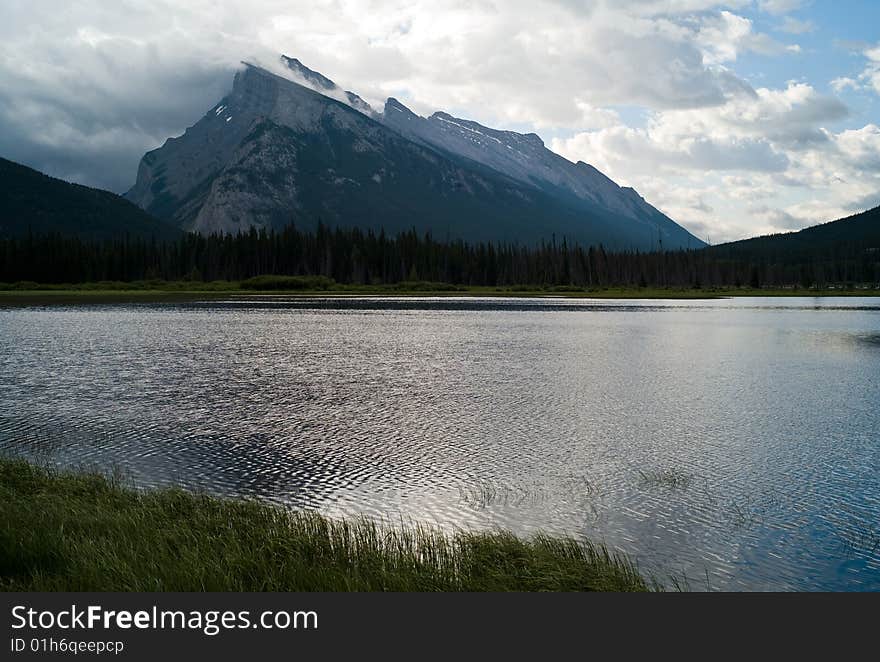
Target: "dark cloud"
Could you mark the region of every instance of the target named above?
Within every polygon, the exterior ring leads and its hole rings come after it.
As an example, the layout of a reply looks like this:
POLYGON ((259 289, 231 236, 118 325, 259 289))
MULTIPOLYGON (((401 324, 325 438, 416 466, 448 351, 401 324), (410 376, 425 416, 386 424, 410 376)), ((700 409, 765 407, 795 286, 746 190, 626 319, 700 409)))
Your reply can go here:
POLYGON ((73 88, 51 97, 42 97, 37 90, 28 90, 26 86, 3 86, 0 99, 0 154, 58 177, 122 193, 134 183, 138 161, 145 152, 162 144, 164 140, 192 124, 231 87, 232 71, 219 68, 214 71, 191 70, 182 75, 141 82, 157 95, 168 100, 167 104, 138 104, 137 100, 144 97, 122 87, 115 93, 96 91, 79 93, 73 88), (86 96, 91 97, 91 102, 83 103, 86 96))

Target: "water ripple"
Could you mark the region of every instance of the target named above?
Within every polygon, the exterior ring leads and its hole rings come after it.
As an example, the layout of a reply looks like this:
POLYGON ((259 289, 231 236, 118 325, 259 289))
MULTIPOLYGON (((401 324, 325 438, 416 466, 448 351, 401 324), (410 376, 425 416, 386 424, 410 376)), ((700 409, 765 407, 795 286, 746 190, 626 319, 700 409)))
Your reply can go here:
POLYGON ((306 299, 275 297, 189 304, 0 309, 0 451, 60 464, 121 472, 139 486, 175 485, 327 512, 430 522, 445 527, 506 527, 521 533, 544 531, 583 534, 628 552, 649 572, 684 574, 695 588, 880 590, 880 450, 879 309, 870 299, 798 299, 665 302, 541 299, 306 299))

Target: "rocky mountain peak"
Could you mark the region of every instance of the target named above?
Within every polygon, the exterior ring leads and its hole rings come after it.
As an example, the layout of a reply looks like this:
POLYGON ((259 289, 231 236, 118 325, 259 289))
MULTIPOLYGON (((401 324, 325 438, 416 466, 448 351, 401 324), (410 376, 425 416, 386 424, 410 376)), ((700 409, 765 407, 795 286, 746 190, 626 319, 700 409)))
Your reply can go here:
POLYGON ((417 118, 418 116, 407 107, 394 97, 389 97, 385 103, 384 114, 386 115, 392 112, 398 112, 407 117, 417 118))
POLYGON ((294 73, 295 77, 315 91, 344 102, 359 111, 369 116, 375 115, 372 107, 356 93, 347 90, 343 91, 335 82, 320 73, 305 66, 297 59, 282 54, 281 59, 288 69, 294 73))
POLYGON ((281 57, 282 61, 294 74, 303 79, 316 88, 328 91, 338 89, 336 83, 319 73, 305 66, 297 59, 282 55, 281 57))
POLYGON ((232 91, 181 136, 144 156, 137 181, 126 197, 152 213, 183 228, 200 232, 231 231, 253 227, 281 227, 293 221, 306 227, 319 219, 336 224, 394 231, 411 228, 416 218, 420 229, 478 241, 535 241, 554 233, 584 244, 596 243, 623 248, 650 248, 661 233, 666 246, 699 245, 698 241, 631 190, 622 188, 586 162, 575 164, 547 149, 539 136, 495 129, 439 111, 425 119, 391 96, 378 114, 356 93, 343 90, 330 79, 289 56, 282 56, 280 75, 249 64, 236 75, 232 91))

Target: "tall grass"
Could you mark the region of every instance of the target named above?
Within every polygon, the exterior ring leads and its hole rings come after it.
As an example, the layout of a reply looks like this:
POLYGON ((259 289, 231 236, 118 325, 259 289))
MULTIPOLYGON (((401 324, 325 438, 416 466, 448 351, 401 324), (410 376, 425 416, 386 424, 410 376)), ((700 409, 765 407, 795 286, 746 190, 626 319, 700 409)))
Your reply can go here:
POLYGON ((365 519, 334 520, 309 512, 292 512, 254 502, 218 499, 177 490, 138 492, 99 475, 60 473, 21 461, 0 459, 0 590, 55 591, 639 591, 651 588, 631 562, 603 547, 570 538, 539 536, 526 540, 505 532, 448 534, 421 526, 388 527, 365 519))

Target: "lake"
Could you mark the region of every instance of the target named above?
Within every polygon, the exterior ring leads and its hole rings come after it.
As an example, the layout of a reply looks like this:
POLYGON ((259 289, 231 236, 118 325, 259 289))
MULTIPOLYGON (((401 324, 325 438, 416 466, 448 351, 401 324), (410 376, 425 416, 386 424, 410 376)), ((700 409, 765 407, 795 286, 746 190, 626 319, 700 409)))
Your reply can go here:
POLYGON ((248 297, 195 303, 0 308, 0 452, 57 464, 121 473, 140 487, 178 485, 219 495, 245 496, 334 515, 362 514, 395 522, 415 520, 447 528, 506 528, 521 534, 543 531, 584 536, 630 554, 644 571, 667 583, 672 575, 695 590, 880 590, 880 298, 751 298, 687 301, 536 299, 312 299, 248 297))

